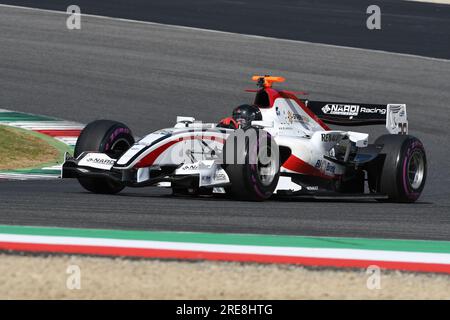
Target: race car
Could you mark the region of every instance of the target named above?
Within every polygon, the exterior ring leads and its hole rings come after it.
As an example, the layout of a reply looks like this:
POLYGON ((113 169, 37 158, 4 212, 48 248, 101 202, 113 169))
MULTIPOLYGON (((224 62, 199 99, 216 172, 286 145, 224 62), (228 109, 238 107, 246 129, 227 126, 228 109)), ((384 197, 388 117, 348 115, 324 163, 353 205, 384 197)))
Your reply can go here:
POLYGON ((408 124, 405 104, 374 104, 320 101, 312 101, 298 98, 296 92, 275 89, 272 84, 284 82, 285 78, 266 75, 251 78, 257 83, 257 90, 246 90, 257 94, 252 104, 242 105, 234 109, 231 116, 216 123, 204 123, 192 117, 178 116, 174 127, 158 130, 136 140, 129 128, 120 122, 105 120, 97 120, 90 123, 83 129, 77 141, 73 157, 67 154, 62 169, 62 178, 76 178, 85 189, 95 193, 116 194, 126 187, 158 186, 172 189, 174 195, 192 196, 207 195, 220 195, 240 200, 261 201, 274 197, 297 197, 321 199, 370 199, 395 202, 413 202, 418 199, 424 187, 427 173, 427 163, 425 150, 420 140, 408 134, 408 124), (385 124, 388 133, 379 137, 370 145, 368 133, 330 129, 329 124, 344 126, 359 126, 385 124))

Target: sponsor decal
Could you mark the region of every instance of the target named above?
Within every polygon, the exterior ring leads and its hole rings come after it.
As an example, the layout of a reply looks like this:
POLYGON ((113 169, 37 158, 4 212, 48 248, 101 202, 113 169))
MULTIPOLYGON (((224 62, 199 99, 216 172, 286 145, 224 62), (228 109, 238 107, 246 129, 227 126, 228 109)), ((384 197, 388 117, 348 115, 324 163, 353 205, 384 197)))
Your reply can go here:
POLYGON ((357 116, 361 113, 370 114, 378 114, 385 115, 387 111, 386 109, 382 108, 368 106, 364 106, 349 104, 327 104, 321 109, 324 114, 336 115, 349 116, 357 116))
POLYGON ((197 170, 198 168, 198 164, 188 164, 184 165, 181 169, 182 170, 197 170))
POLYGON ((226 178, 225 174, 218 171, 217 171, 215 175, 214 180, 218 181, 222 181, 226 180, 226 178))
POLYGON ((333 165, 329 163, 327 163, 325 171, 328 172, 333 173, 334 175, 336 167, 333 165))
POLYGON ((318 191, 319 187, 318 189, 318 186, 308 186, 305 188, 309 191, 318 191))
POLYGON ((319 168, 320 169, 322 165, 322 160, 317 160, 316 165, 315 163, 315 168, 319 168))
POLYGON ((146 145, 136 144, 132 146, 129 150, 136 151, 138 151, 144 148, 145 146, 146 145))
POLYGON ((302 116, 302 115, 288 111, 287 118, 289 123, 299 122, 302 123, 308 123, 309 120, 305 117, 302 116))
POLYGON ((321 138, 322 142, 336 142, 340 141, 341 137, 341 135, 337 134, 321 134, 321 138))
POLYGON ((288 111, 287 115, 287 119, 290 124, 292 124, 294 120, 294 116, 293 112, 289 111, 288 111))
POLYGON ((85 161, 89 163, 99 164, 106 165, 114 165, 115 161, 116 160, 111 159, 93 158, 90 157, 85 160, 85 161))
POLYGON ((336 169, 335 165, 334 165, 327 161, 321 160, 317 160, 316 164, 315 165, 316 168, 319 169, 324 172, 328 172, 334 174, 335 174, 336 169))
POLYGON ((211 176, 209 175, 205 175, 203 176, 202 174, 201 179, 202 185, 207 184, 211 184, 211 176))
POLYGON ((80 160, 79 159, 78 165, 81 166, 86 166, 100 169, 105 170, 110 170, 113 165, 115 164, 116 160, 109 157, 105 154, 99 153, 89 153, 80 160))
POLYGON ((378 108, 376 107, 372 108, 366 107, 361 107, 360 110, 361 113, 377 113, 383 115, 385 115, 387 110, 385 109, 378 108))
POLYGON ((335 115, 353 116, 357 116, 359 113, 360 106, 358 105, 342 104, 327 104, 323 107, 322 108, 322 112, 326 114, 335 115))
POLYGON ((291 127, 287 127, 281 126, 280 125, 279 130, 293 130, 293 128, 291 127))

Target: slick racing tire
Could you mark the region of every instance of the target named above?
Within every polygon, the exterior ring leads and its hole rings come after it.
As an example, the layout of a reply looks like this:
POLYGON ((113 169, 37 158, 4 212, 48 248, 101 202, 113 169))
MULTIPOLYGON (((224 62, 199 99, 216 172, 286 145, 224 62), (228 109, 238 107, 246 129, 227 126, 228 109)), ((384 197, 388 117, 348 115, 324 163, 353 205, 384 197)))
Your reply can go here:
POLYGON ((427 173, 427 162, 425 150, 420 140, 412 136, 406 135, 391 135, 380 136, 375 142, 375 144, 383 145, 380 155, 385 159, 376 170, 369 171, 369 184, 376 187, 376 191, 388 195, 388 202, 405 202, 409 203, 414 202, 418 199, 424 187, 427 173))
MULTIPOLYGON (((97 120, 88 124, 82 131, 78 139, 75 147, 74 156, 77 157, 84 152, 100 152, 108 154, 111 157, 117 159, 134 144, 134 138, 130 129, 125 125, 119 122, 108 120, 97 120)), ((81 185, 87 190, 94 193, 109 194, 115 194, 119 192, 125 187, 122 183, 106 178, 101 178, 81 177, 77 179, 81 185)))
POLYGON ((279 154, 279 149, 274 139, 267 131, 251 127, 244 130, 238 129, 228 137, 225 143, 223 151, 223 156, 224 168, 232 184, 226 188, 226 193, 237 199, 249 201, 262 201, 271 197, 278 183, 280 167, 279 154))

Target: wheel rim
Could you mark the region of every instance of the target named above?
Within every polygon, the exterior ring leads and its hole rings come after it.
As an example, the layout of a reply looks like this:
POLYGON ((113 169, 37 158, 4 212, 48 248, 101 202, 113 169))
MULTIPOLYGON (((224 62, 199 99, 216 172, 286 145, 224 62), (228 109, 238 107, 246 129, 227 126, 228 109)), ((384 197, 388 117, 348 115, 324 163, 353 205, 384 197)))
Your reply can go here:
POLYGON ((119 155, 123 154, 125 151, 129 149, 131 145, 130 144, 128 140, 124 138, 120 138, 115 141, 114 142, 108 151, 114 153, 116 156, 119 155))
POLYGON ((271 158, 267 163, 262 163, 258 160, 257 169, 258 175, 260 180, 262 184, 266 186, 270 185, 273 181, 276 175, 277 168, 276 167, 276 163, 275 159, 271 158))
POLYGON ((422 184, 424 176, 425 168, 425 161, 421 152, 417 151, 415 151, 409 160, 407 167, 407 171, 408 179, 410 186, 414 189, 419 189, 422 184))

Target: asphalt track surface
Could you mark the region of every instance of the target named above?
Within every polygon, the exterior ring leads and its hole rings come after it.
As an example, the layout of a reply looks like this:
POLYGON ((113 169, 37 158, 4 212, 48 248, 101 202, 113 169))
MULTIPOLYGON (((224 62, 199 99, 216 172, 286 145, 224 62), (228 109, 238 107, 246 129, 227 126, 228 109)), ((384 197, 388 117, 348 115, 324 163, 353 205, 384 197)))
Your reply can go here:
MULTIPOLYGON (((191 115, 206 121, 215 121, 229 114, 233 106, 253 100, 251 94, 243 92, 243 88, 254 88, 248 77, 260 73, 286 76, 288 80, 283 88, 308 90, 310 98, 379 103, 407 103, 411 132, 423 141, 428 153, 429 173, 426 188, 419 202, 415 204, 385 204, 366 202, 270 201, 262 203, 240 202, 206 198, 196 199, 170 197, 168 190, 152 189, 127 189, 119 196, 96 195, 84 192, 75 181, 0 182, 0 224, 38 225, 45 226, 252 233, 391 238, 434 239, 450 240, 449 158, 448 135, 450 88, 450 61, 282 40, 260 38, 159 25, 89 17, 82 17, 82 29, 70 31, 65 28, 64 14, 0 7, 0 107, 60 117, 85 123, 100 118, 116 119, 127 123, 137 135, 173 125, 177 115, 191 115)), ((383 127, 366 128, 374 137, 385 132, 383 127)))
POLYGON ((256 0, 100 0, 1 0, 1 3, 65 11, 69 5, 77 4, 83 13, 179 25, 288 39, 397 52, 450 59, 450 53, 448 41, 450 32, 450 5, 393 0, 256 0), (381 30, 372 31, 366 28, 367 8, 374 4, 379 5, 381 12, 381 30))

